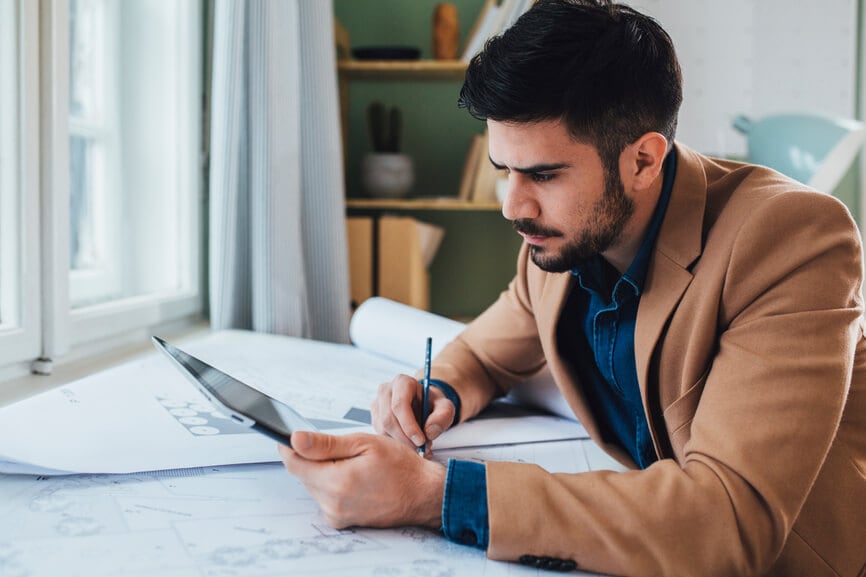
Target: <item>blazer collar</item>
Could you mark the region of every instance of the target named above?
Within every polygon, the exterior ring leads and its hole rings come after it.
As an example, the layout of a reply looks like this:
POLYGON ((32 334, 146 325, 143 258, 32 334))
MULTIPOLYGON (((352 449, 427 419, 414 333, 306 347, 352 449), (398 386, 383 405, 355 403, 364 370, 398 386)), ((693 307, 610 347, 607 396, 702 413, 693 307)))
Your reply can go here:
POLYGON ((706 204, 707 178, 701 155, 686 146, 676 143, 678 163, 671 197, 656 244, 656 258, 662 256, 685 270, 700 256, 702 250, 703 220, 706 204))

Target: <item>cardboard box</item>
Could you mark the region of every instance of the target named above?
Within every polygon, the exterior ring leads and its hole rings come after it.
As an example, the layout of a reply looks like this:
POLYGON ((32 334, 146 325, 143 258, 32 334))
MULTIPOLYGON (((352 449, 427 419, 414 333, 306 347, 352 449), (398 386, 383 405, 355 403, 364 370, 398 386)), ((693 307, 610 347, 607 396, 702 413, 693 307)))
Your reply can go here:
POLYGON ((356 308, 364 301, 374 295, 373 276, 373 219, 369 217, 347 217, 347 233, 349 254, 350 293, 352 309, 356 308))
POLYGON ((348 217, 347 224, 349 251, 350 281, 352 305, 356 307, 372 296, 382 296, 424 310, 430 310, 430 287, 428 267, 444 234, 440 227, 418 221, 414 218, 401 216, 381 216, 377 217, 348 217))
POLYGON ((423 257, 418 222, 412 217, 384 216, 379 219, 378 268, 378 295, 424 310, 429 310, 429 276, 423 257))

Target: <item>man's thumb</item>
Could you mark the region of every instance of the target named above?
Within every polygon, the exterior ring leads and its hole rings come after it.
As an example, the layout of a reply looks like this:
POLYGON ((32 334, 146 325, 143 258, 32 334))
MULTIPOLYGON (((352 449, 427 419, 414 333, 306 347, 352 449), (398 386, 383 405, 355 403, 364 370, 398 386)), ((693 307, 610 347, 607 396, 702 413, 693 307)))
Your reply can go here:
POLYGON ((302 457, 312 460, 333 460, 346 458, 354 455, 353 444, 348 436, 338 436, 306 431, 297 431, 291 434, 291 445, 293 450, 302 457))

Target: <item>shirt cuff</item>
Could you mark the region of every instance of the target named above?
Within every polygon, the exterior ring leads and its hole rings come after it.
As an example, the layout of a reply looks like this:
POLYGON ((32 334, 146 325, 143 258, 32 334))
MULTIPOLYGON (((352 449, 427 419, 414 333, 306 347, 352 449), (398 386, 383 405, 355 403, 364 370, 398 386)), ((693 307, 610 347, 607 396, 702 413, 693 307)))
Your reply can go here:
POLYGON ((443 526, 442 530, 446 538, 458 543, 486 550, 489 542, 489 524, 487 500, 486 469, 482 463, 450 459, 448 463, 442 509, 443 526))

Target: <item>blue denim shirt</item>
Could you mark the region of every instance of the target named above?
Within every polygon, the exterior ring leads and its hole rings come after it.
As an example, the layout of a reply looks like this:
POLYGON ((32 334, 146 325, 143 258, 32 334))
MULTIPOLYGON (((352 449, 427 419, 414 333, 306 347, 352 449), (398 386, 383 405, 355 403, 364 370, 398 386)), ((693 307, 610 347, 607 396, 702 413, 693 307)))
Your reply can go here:
MULTIPOLYGON (((618 278, 611 271, 612 267, 599 255, 572 271, 578 282, 566 308, 565 327, 581 327, 578 331, 572 331, 565 352, 569 359, 594 359, 594 363, 572 363, 578 372, 591 408, 596 416, 604 439, 621 445, 642 469, 656 460, 640 395, 634 353, 634 331, 638 305, 649 261, 668 205, 676 169, 676 152, 672 151, 666 160, 661 195, 641 247, 626 273, 618 278)), ((449 460, 445 486, 442 517, 444 534, 449 540, 486 550, 489 542, 489 523, 487 501, 486 468, 478 462, 449 460)))

